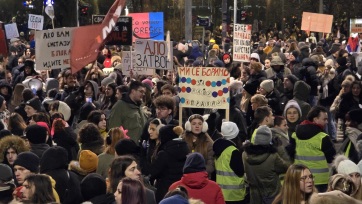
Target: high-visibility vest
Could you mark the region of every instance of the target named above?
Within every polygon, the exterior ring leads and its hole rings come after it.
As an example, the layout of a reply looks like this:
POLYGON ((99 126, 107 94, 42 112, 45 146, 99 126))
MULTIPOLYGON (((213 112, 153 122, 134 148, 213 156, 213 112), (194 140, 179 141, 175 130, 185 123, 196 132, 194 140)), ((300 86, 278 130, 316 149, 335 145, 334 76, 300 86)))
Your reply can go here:
POLYGON ((253 131, 250 142, 253 144, 255 143, 255 138, 257 130, 257 128, 253 131))
POLYGON ((322 144, 322 140, 328 135, 323 132, 318 133, 318 134, 307 140, 299 140, 295 133, 293 133, 292 138, 294 138, 296 142, 296 152, 294 164, 303 164, 307 166, 315 177, 314 181, 315 185, 328 184, 329 176, 329 171, 328 164, 326 160, 325 156, 321 148, 322 144))
POLYGON ((228 146, 222 153, 215 161, 216 175, 216 182, 220 187, 222 190, 225 202, 226 201, 240 201, 244 200, 246 193, 246 188, 245 184, 244 177, 241 177, 237 176, 231 168, 230 165, 231 156, 233 151, 238 149, 237 148, 233 146, 228 146))

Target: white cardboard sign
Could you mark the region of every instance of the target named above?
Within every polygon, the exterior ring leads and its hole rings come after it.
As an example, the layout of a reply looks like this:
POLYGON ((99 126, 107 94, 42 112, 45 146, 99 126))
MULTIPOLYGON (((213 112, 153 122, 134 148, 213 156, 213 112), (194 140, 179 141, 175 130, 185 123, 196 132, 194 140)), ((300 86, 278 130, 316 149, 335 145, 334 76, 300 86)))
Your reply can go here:
POLYGON ((30 29, 39 30, 43 30, 44 21, 44 17, 41 15, 39 15, 29 14, 28 24, 28 28, 30 29))

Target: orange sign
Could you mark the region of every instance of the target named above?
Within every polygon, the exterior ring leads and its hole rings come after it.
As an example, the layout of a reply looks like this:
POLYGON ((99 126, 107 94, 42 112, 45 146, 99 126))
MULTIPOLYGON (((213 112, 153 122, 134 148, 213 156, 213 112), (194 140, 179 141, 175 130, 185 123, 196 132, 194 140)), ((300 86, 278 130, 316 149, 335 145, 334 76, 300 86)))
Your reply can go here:
POLYGON ((317 13, 303 12, 302 21, 301 30, 307 31, 318 32, 327 33, 331 33, 332 26, 333 20, 333 15, 319 14, 317 13))

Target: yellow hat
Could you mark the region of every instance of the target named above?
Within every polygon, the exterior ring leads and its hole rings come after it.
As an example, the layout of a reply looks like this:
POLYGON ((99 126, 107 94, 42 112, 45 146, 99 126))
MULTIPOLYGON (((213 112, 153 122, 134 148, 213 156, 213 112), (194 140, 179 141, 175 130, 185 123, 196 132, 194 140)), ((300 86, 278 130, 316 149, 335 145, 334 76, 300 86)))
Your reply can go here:
POLYGON ((211 43, 215 43, 215 39, 210 39, 209 42, 211 43))
POLYGON ((212 49, 219 49, 219 46, 216 44, 215 43, 212 47, 212 49))
POLYGON ((89 173, 91 172, 95 172, 97 168, 98 164, 98 158, 96 154, 89 150, 82 150, 80 153, 79 162, 80 168, 89 173))

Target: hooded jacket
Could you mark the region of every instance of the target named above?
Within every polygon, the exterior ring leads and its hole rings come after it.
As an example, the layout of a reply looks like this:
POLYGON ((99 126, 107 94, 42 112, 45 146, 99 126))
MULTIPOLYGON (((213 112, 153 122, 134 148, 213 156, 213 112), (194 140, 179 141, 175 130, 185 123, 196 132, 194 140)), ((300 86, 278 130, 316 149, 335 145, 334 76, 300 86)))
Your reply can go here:
POLYGON ((246 175, 250 188, 250 203, 263 203, 262 198, 274 198, 279 192, 281 188, 280 180, 279 179, 279 175, 286 172, 290 164, 289 159, 283 148, 280 147, 278 148, 270 145, 266 146, 258 145, 254 145, 248 142, 244 147, 245 150, 242 155, 246 175))
POLYGON ((67 203, 71 204, 76 203, 81 203, 83 199, 81 194, 80 187, 80 183, 77 177, 74 173, 67 170, 68 163, 67 161, 68 157, 67 152, 63 147, 54 146, 45 151, 40 161, 40 173, 50 175, 56 182, 55 188, 59 196, 61 203, 67 203))
POLYGON ((182 186, 186 188, 189 196, 190 198, 199 199, 205 203, 210 204, 223 204, 225 203, 223 195, 221 189, 218 185, 218 184, 213 181, 208 179, 208 175, 206 171, 200 171, 202 172, 197 172, 193 173, 183 174, 181 180, 174 183, 169 187, 169 191, 175 190, 178 186, 182 186))
POLYGON ((111 111, 108 123, 108 128, 118 127, 123 126, 125 130, 126 129, 128 130, 128 134, 131 138, 131 139, 137 143, 138 143, 139 137, 141 136, 143 127, 145 125, 146 121, 146 116, 140 105, 135 103, 130 99, 129 95, 126 95, 126 96, 117 102, 113 107, 111 111))
POLYGON ((167 192, 170 185, 175 182, 179 180, 182 176, 183 172, 182 171, 184 164, 186 160, 186 155, 190 152, 186 143, 180 139, 176 138, 176 139, 169 141, 162 145, 162 149, 158 152, 156 158, 152 164, 151 163, 150 169, 151 179, 157 179, 156 186, 157 189, 156 194, 156 201, 159 202, 164 196, 167 192))
POLYGON ((314 61, 310 58, 306 58, 302 60, 302 66, 299 71, 299 75, 300 79, 305 81, 311 87, 310 94, 312 96, 317 96, 318 94, 318 90, 317 86, 319 85, 319 80, 316 73, 317 66, 314 61))
POLYGON ((298 104, 302 111, 302 115, 301 120, 304 120, 306 117, 311 108, 310 104, 308 103, 307 102, 309 98, 310 89, 311 89, 309 85, 306 82, 302 81, 297 81, 294 86, 293 95, 294 95, 293 100, 297 101, 298 104))

